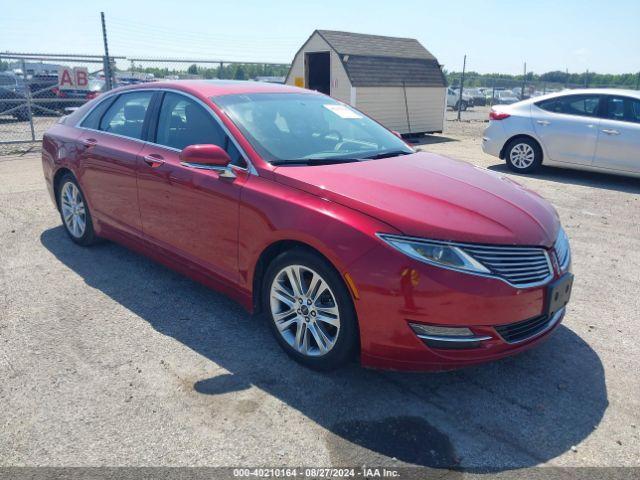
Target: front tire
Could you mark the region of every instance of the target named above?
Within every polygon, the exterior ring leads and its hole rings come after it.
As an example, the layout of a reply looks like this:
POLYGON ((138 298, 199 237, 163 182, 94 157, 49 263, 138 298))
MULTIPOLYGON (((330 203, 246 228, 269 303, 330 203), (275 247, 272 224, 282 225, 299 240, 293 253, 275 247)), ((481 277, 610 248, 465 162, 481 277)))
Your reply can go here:
POLYGON ((97 239, 93 227, 92 218, 84 196, 74 176, 68 173, 60 179, 58 191, 58 204, 63 225, 70 238, 76 243, 83 246, 88 246, 96 243, 97 239))
POLYGON ((455 110, 466 111, 468 106, 467 102, 463 100, 464 101, 457 101, 455 110))
POLYGON ((318 255, 302 249, 295 249, 281 253, 269 266, 265 274, 262 292, 263 307, 274 335, 278 342, 288 355, 298 362, 313 369, 327 371, 343 365, 350 360, 356 350, 358 342, 358 331, 355 310, 346 286, 334 268, 318 255))
POLYGON ((539 169, 542 163, 542 151, 538 143, 532 139, 528 138, 517 138, 510 141, 505 150, 505 157, 507 165, 512 171, 519 173, 531 173, 539 169))

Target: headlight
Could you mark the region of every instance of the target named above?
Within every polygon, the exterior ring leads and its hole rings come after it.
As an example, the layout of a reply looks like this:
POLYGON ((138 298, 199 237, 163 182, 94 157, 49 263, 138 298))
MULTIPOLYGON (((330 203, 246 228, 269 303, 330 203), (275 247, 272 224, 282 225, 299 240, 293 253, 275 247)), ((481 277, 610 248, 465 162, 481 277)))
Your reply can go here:
POLYGON ((456 246, 444 242, 428 240, 420 240, 401 236, 382 234, 377 235, 388 244, 408 256, 419 261, 437 266, 461 271, 488 274, 492 272, 472 257, 456 246))
POLYGON ((567 270, 570 264, 571 256, 569 241, 565 231, 561 226, 556 240, 554 246, 560 267, 563 272, 567 270))

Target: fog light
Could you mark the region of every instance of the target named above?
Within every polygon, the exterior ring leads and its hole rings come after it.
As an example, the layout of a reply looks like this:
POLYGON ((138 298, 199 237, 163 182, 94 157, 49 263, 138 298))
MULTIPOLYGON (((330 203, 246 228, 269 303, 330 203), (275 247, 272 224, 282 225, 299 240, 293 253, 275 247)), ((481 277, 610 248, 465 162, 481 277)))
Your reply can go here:
POLYGON ((473 332, 469 329, 465 327, 447 327, 437 326, 418 324, 411 323, 410 325, 414 332, 419 335, 438 336, 454 336, 458 337, 463 336, 473 336, 473 332))
POLYGON ((439 326, 410 323, 409 325, 417 336, 428 346, 432 348, 447 349, 459 349, 476 348, 480 346, 480 342, 491 339, 491 336, 476 336, 468 327, 459 327, 439 326))

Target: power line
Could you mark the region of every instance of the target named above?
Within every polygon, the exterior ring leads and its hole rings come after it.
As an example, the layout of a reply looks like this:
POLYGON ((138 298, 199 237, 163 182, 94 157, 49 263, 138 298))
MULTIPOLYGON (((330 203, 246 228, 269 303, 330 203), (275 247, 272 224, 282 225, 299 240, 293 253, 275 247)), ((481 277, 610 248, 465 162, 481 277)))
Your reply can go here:
MULTIPOLYGON (((174 31, 172 27, 165 27, 148 23, 138 22, 116 17, 110 17, 109 23, 119 24, 126 26, 131 26, 137 28, 146 28, 151 30, 155 30, 161 33, 165 33, 169 30, 174 31)), ((191 30, 189 31, 179 31, 183 34, 215 36, 222 38, 227 38, 227 35, 218 35, 208 32, 199 32, 191 30)), ((299 36, 285 35, 273 35, 264 38, 294 39, 295 39, 299 36)))
POLYGON ((110 37, 119 43, 127 45, 142 45, 152 47, 160 45, 173 48, 185 46, 190 50, 198 47, 207 49, 214 47, 217 49, 224 48, 228 50, 244 50, 248 49, 259 50, 267 50, 280 49, 295 50, 298 44, 285 44, 267 43, 258 41, 252 42, 237 42, 230 40, 223 42, 205 38, 183 39, 166 36, 157 37, 150 35, 145 35, 142 37, 134 37, 114 28, 110 28, 110 37))
POLYGON ((110 34, 110 39, 113 39, 112 44, 127 47, 138 45, 152 48, 154 52, 157 52, 157 47, 165 47, 172 50, 184 50, 193 52, 195 48, 205 50, 214 49, 218 51, 222 49, 229 51, 245 52, 248 50, 260 51, 291 50, 292 47, 283 46, 263 45, 259 44, 242 46, 243 45, 225 45, 214 42, 195 42, 193 41, 177 43, 169 39, 150 39, 146 40, 134 39, 123 39, 116 35, 110 34))
MULTIPOLYGON (((229 35, 220 35, 207 32, 179 31, 146 24, 141 24, 137 26, 132 22, 122 23, 110 20, 110 29, 113 29, 111 24, 118 30, 133 34, 137 37, 142 33, 158 38, 168 38, 166 37, 189 39, 208 39, 216 41, 230 41, 229 35)), ((233 39, 233 44, 241 44, 262 43, 267 42, 273 44, 299 44, 301 40, 299 36, 262 36, 254 42, 250 40, 240 39, 233 39)))
POLYGON ((227 42, 222 42, 206 38, 180 39, 166 35, 161 36, 145 35, 141 36, 137 35, 135 36, 124 33, 116 28, 110 28, 110 32, 115 33, 110 37, 115 37, 120 41, 130 44, 138 43, 139 44, 163 44, 175 46, 184 44, 189 46, 196 45, 205 45, 209 46, 214 45, 218 47, 226 44, 227 48, 232 47, 242 48, 246 47, 257 48, 272 48, 276 47, 285 48, 292 48, 299 44, 271 43, 261 42, 257 40, 252 42, 248 41, 242 42, 236 42, 231 39, 227 39, 227 42))

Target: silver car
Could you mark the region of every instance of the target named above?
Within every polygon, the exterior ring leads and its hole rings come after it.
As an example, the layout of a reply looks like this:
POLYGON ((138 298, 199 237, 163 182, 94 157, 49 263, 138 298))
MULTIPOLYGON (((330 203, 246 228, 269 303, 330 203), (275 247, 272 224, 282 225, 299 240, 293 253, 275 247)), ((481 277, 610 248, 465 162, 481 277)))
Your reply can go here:
POLYGON ((496 91, 493 100, 494 105, 500 104, 501 105, 507 105, 515 103, 519 101, 519 98, 512 91, 506 90, 502 90, 500 91, 496 91))
POLYGON ((483 135, 482 147, 484 152, 503 159, 513 171, 524 173, 533 172, 543 164, 560 167, 609 172, 624 175, 640 176, 640 92, 631 90, 605 89, 581 89, 564 91, 526 100, 510 105, 495 106, 490 113, 490 122, 483 135))

